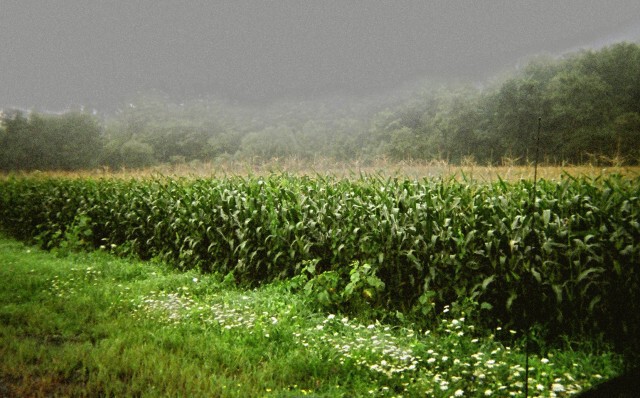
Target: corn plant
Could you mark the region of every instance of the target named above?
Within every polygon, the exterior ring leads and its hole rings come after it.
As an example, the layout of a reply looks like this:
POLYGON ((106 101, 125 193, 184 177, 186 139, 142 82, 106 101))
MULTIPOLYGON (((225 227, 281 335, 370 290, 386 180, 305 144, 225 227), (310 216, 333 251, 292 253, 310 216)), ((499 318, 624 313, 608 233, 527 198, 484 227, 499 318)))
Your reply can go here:
POLYGON ((466 180, 413 180, 372 176, 352 180, 323 177, 276 176, 255 178, 118 180, 114 179, 10 178, 0 181, 0 222, 4 229, 18 238, 37 241, 45 248, 56 248, 73 237, 84 247, 107 248, 121 254, 161 259, 182 269, 192 268, 232 275, 236 282, 250 286, 305 274, 308 264, 315 264, 309 289, 320 289, 320 280, 332 280, 332 288, 343 289, 333 295, 344 308, 362 308, 362 303, 410 315, 415 322, 427 324, 448 304, 467 298, 480 303, 477 324, 488 327, 502 326, 525 327, 523 315, 543 327, 550 339, 563 334, 584 335, 602 334, 639 352, 637 340, 629 336, 640 335, 640 180, 615 176, 595 179, 568 177, 556 182, 541 180, 535 188, 530 181, 485 183, 466 180), (373 296, 362 302, 365 290, 373 296), (534 187, 536 203, 530 203, 534 187))

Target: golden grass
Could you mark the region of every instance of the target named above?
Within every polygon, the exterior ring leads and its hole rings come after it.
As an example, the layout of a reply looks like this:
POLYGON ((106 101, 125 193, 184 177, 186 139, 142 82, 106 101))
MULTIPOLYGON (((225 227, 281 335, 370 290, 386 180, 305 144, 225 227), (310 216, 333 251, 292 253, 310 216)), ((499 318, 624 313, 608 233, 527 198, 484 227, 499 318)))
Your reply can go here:
MULTIPOLYGON (((111 170, 107 168, 73 172, 61 171, 47 171, 21 172, 1 175, 5 178, 9 175, 76 178, 107 178, 130 179, 173 177, 200 178, 218 178, 228 176, 265 176, 284 173, 302 176, 334 176, 340 178, 349 178, 370 175, 416 179, 429 178, 464 178, 480 181, 492 182, 499 178, 508 181, 515 181, 523 179, 534 179, 534 165, 485 166, 468 163, 462 166, 435 161, 425 161, 391 162, 384 159, 372 162, 353 161, 349 162, 337 162, 331 159, 323 158, 310 161, 293 158, 285 159, 274 159, 264 162, 251 162, 232 160, 170 164, 164 164, 142 169, 127 169, 111 170)), ((630 178, 637 178, 640 174, 640 166, 614 166, 576 165, 560 166, 543 164, 538 166, 537 175, 538 179, 558 180, 567 175, 578 177, 596 177, 617 174, 630 178)))

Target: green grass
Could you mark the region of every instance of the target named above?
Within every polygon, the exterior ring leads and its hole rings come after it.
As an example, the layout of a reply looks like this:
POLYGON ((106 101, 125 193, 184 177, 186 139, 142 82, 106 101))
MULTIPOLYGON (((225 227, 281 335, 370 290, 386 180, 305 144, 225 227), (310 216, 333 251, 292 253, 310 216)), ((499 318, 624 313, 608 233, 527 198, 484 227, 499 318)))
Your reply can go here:
MULTIPOLYGON (((524 358, 520 343, 505 347, 499 337, 512 331, 499 329, 490 334, 479 334, 468 321, 475 306, 446 308, 437 327, 427 331, 379 323, 366 314, 358 318, 320 312, 318 303, 296 290, 291 282, 279 282, 251 290, 240 289, 218 275, 174 271, 160 263, 118 259, 104 252, 51 254, 0 236, 0 396, 183 396, 187 397, 422 396, 523 396, 524 358)), ((621 372, 621 360, 610 353, 593 350, 551 350, 531 357, 530 396, 566 396, 621 372)))
POLYGON ((0 226, 14 237, 60 253, 81 249, 101 249, 143 259, 158 258, 180 270, 195 269, 234 276, 236 282, 248 287, 299 277, 307 278, 305 290, 321 297, 328 311, 347 311, 375 307, 381 311, 380 320, 391 309, 404 313, 419 327, 430 328, 445 305, 469 297, 481 303, 484 313, 472 321, 487 331, 499 326, 522 330, 534 323, 547 344, 558 344, 564 334, 583 340, 604 339, 633 364, 640 356, 640 276, 635 265, 640 263, 640 179, 612 175, 594 179, 566 176, 559 181, 540 180, 534 185, 531 180, 482 182, 470 178, 417 180, 366 175, 351 179, 276 174, 266 177, 193 179, 164 177, 137 180, 49 178, 38 176, 0 178, 0 226))

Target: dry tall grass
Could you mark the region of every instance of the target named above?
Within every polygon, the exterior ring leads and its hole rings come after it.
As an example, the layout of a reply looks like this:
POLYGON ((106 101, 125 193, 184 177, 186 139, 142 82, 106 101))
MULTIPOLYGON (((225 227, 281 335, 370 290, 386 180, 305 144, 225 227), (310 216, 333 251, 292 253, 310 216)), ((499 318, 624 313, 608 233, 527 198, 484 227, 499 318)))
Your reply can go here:
MULTIPOLYGON (((314 176, 318 175, 345 178, 359 177, 361 175, 379 175, 385 177, 398 177, 414 179, 431 178, 464 178, 489 182, 495 181, 499 178, 508 181, 516 181, 522 179, 534 179, 534 168, 532 164, 524 166, 507 163, 501 166, 485 166, 466 161, 464 165, 454 165, 441 161, 410 161, 394 162, 383 159, 371 162, 360 161, 340 162, 326 158, 319 158, 311 161, 294 158, 278 158, 267 161, 256 161, 252 162, 233 160, 164 164, 142 169, 127 169, 111 170, 107 168, 102 168, 77 172, 53 171, 18 172, 11 175, 30 176, 81 178, 144 178, 169 176, 174 177, 201 178, 218 178, 228 176, 265 176, 285 173, 295 175, 314 176)), ((538 179, 557 180, 569 175, 576 177, 584 176, 593 177, 619 174, 632 179, 640 176, 640 166, 622 166, 570 165, 562 166, 543 164, 538 167, 538 179)))

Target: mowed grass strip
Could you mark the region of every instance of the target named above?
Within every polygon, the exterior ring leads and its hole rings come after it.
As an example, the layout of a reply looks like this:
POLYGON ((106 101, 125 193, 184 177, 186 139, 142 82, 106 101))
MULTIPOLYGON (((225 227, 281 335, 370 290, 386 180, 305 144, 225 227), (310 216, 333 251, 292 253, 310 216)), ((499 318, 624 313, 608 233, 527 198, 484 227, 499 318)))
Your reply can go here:
POLYGON ((246 296, 232 290, 219 291, 219 281, 213 276, 201 277, 194 274, 173 272, 153 264, 120 260, 98 253, 59 258, 2 238, 0 247, 0 396, 262 396, 269 390, 298 391, 315 388, 320 380, 329 385, 350 378, 327 367, 321 352, 291 349, 291 333, 274 329, 269 337, 262 330, 262 322, 274 326, 272 319, 261 314, 272 308, 275 315, 296 305, 289 300, 276 303, 264 302, 260 313, 241 307, 249 315, 255 315, 252 325, 242 324, 234 302, 246 296), (211 309, 229 310, 239 324, 227 329, 215 322, 189 318, 186 296, 198 297, 211 309), (174 293, 179 299, 170 301, 174 293))
MULTIPOLYGON (((122 260, 101 252, 53 255, 0 236, 0 396, 185 396, 253 397, 344 396, 508 396, 522 393, 524 356, 519 348, 502 346, 493 335, 476 335, 473 326, 466 323, 464 308, 446 308, 438 329, 419 333, 409 327, 387 326, 365 316, 358 320, 343 315, 314 312, 314 304, 302 295, 294 294, 286 283, 275 283, 251 290, 238 289, 220 276, 174 271, 159 263, 122 260)), ((620 372, 621 360, 607 353, 556 350, 531 358, 530 388, 531 396, 567 396, 620 372)), ((494 334, 513 332, 499 329, 494 334)))

